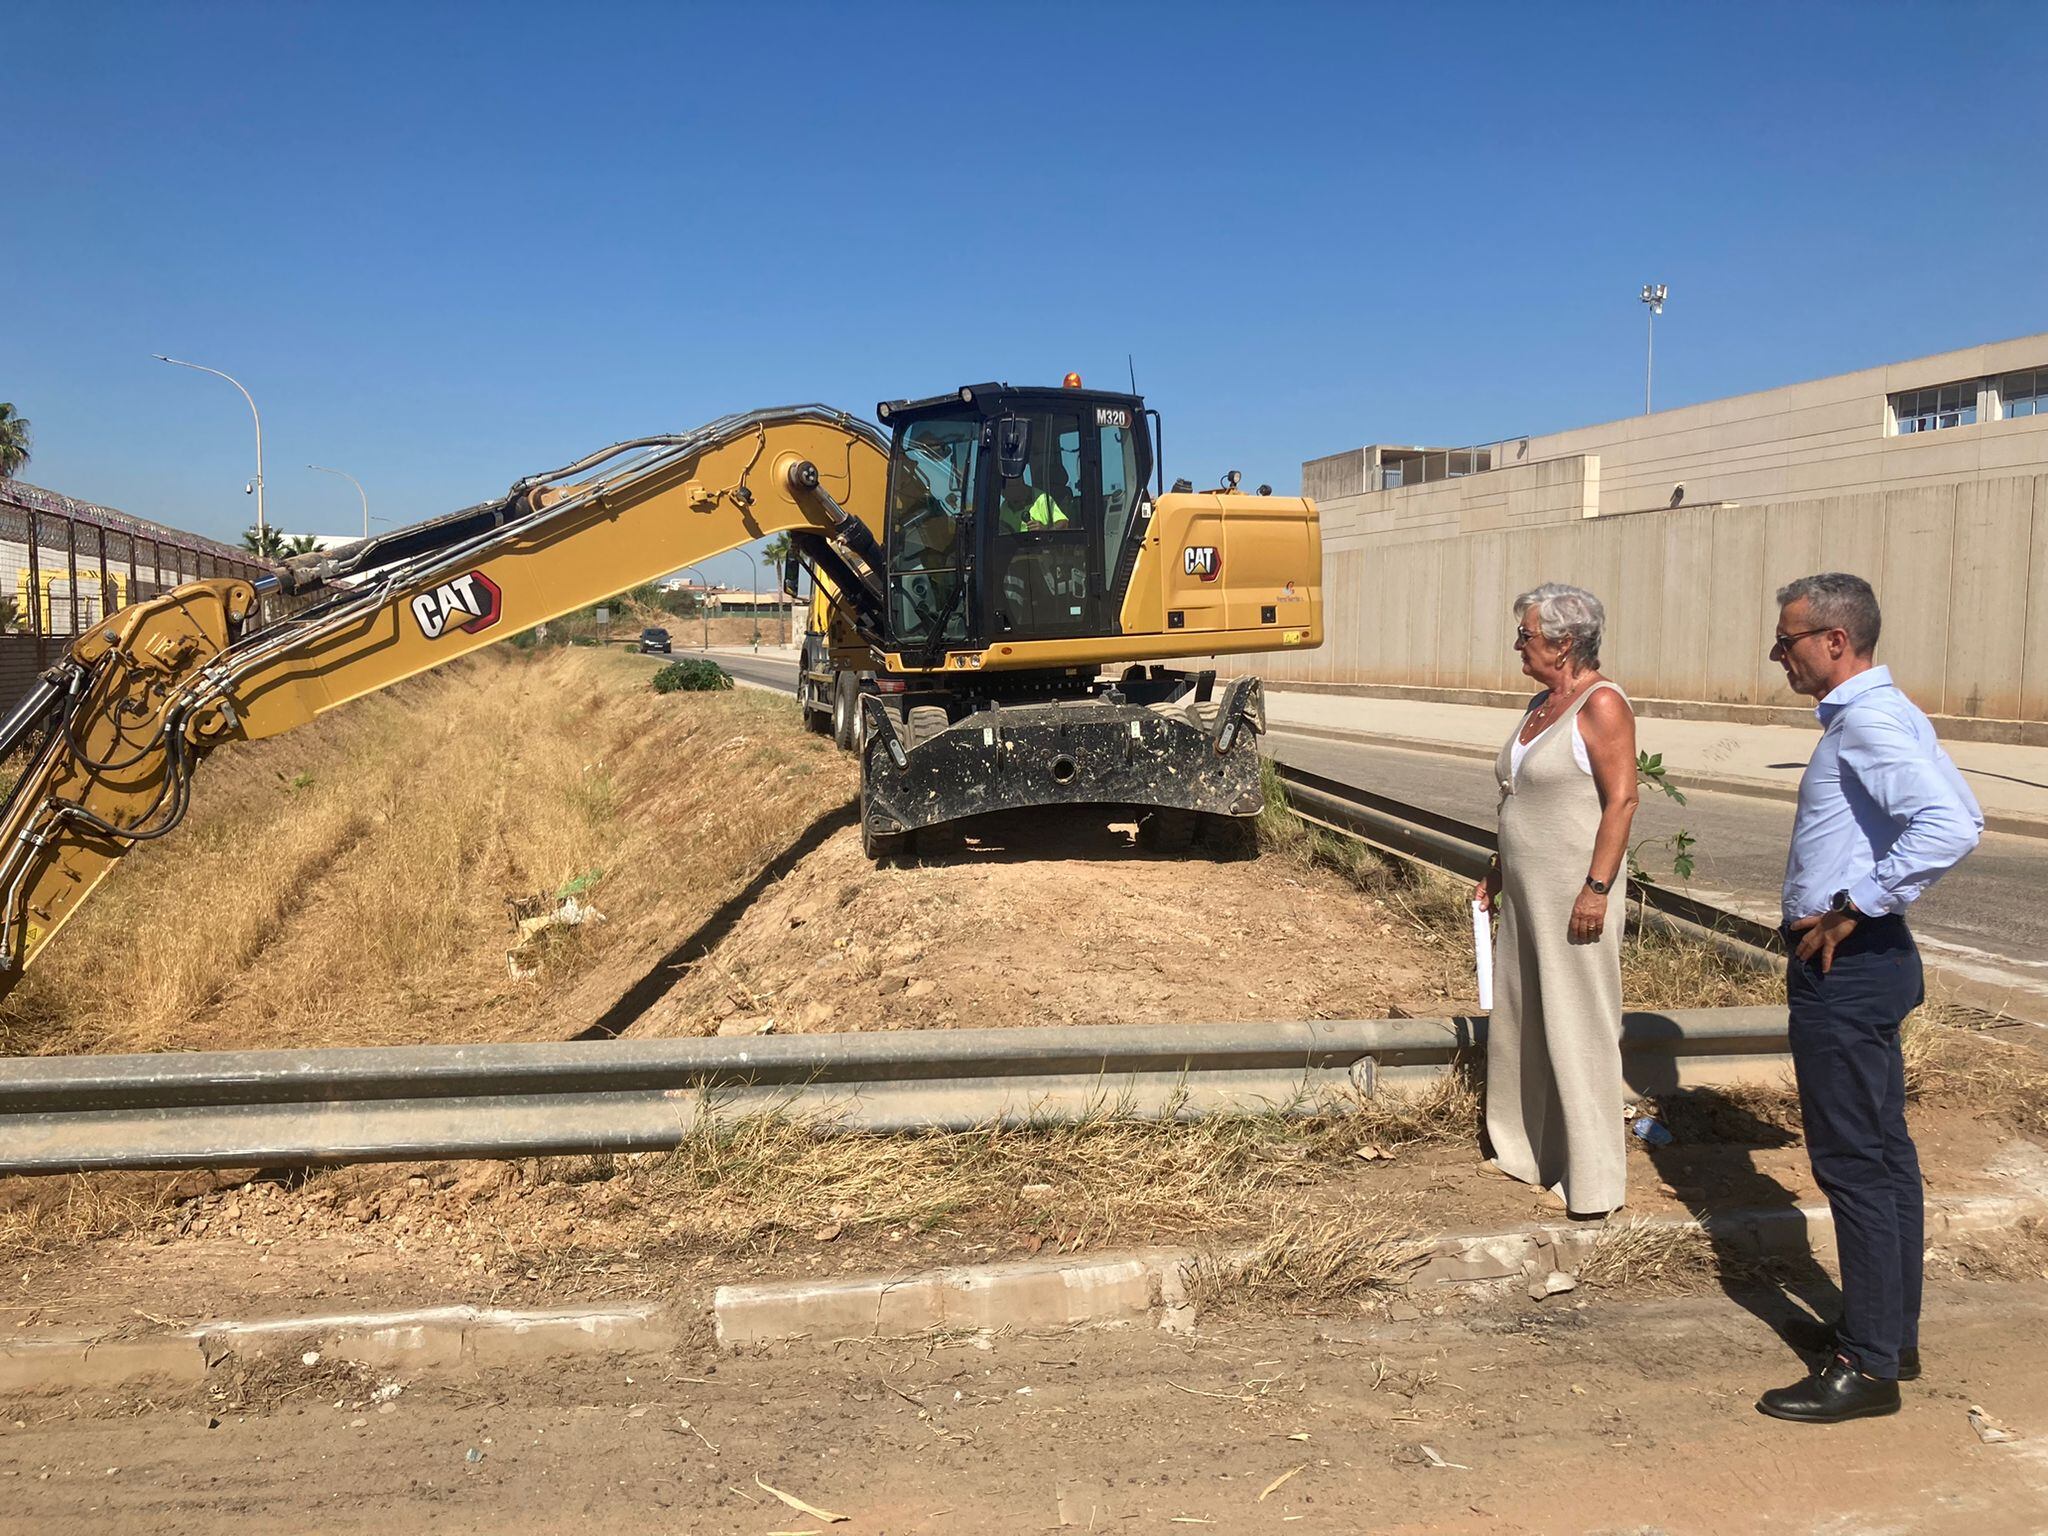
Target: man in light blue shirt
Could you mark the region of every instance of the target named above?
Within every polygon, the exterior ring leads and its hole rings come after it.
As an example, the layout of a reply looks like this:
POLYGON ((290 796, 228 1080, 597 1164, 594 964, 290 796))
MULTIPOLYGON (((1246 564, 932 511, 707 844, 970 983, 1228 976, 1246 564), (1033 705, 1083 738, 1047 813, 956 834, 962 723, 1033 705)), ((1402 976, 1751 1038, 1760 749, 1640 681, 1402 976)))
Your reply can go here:
POLYGON ((1807 1146, 1817 1182, 1829 1200, 1836 1232, 1844 1307, 1813 1376, 1796 1386, 1766 1392, 1757 1406, 1777 1418, 1826 1423, 1898 1411, 1898 1380, 1917 1378, 1924 1212, 1918 1157, 1907 1128, 1899 1025, 1924 997, 1920 957, 1902 916, 1909 905, 1976 846, 1984 824, 1979 806, 1923 714, 1873 660, 1882 617, 1871 587, 1858 576, 1834 573, 1801 578, 1777 592, 1780 613, 1773 651, 1793 689, 1817 699, 1822 735, 1802 778, 1783 892, 1790 1038, 1807 1146))

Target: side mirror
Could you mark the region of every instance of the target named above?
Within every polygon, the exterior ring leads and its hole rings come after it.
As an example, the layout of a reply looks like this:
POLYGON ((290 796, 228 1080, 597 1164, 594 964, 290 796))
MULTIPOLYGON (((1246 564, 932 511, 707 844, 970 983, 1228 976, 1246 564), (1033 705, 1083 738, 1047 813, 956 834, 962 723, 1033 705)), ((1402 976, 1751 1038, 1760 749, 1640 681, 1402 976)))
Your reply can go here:
POLYGON ((783 590, 793 594, 797 592, 801 563, 795 550, 791 549, 784 562, 782 580, 783 590))
POLYGON ((1018 479, 1024 476, 1029 459, 1030 424, 1028 419, 1006 416, 997 423, 997 450, 999 475, 1005 479, 1018 479))

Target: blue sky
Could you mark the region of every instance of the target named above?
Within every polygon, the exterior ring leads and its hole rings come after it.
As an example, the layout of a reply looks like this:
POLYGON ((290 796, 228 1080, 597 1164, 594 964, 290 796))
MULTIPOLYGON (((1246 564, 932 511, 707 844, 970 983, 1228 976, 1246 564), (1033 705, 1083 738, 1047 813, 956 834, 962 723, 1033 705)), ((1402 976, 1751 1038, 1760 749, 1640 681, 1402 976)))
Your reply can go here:
POLYGON ((163 351, 237 374, 263 407, 269 516, 289 530, 348 531, 360 519, 353 489, 307 462, 347 468, 368 486, 372 510, 404 522, 454 509, 617 438, 690 426, 739 408, 811 399, 855 409, 987 378, 1121 384, 1133 354, 1140 388, 1165 415, 1168 472, 1210 485, 1225 467, 1294 490, 1301 459, 1375 440, 1457 443, 1607 420, 1641 408, 1644 281, 1671 285, 1658 336, 1657 403, 1671 406, 2048 328, 2048 15, 2037 5, 1510 6, 896 5, 49 5, 15 0, 0 53, 11 167, 0 241, 10 320, 0 330, 0 390, 35 427, 31 481, 221 537, 250 521, 251 426, 229 385, 150 360, 163 351))

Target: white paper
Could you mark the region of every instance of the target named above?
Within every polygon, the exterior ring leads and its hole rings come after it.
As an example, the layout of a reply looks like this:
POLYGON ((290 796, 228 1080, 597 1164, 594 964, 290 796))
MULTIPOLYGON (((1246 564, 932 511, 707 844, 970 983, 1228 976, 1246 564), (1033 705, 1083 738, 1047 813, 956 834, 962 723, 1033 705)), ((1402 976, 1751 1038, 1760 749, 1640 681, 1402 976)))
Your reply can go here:
POLYGON ((1482 1012, 1490 1012, 1493 1005, 1492 964, 1492 931, 1490 913, 1475 899, 1472 903, 1473 934, 1479 1003, 1482 1012))

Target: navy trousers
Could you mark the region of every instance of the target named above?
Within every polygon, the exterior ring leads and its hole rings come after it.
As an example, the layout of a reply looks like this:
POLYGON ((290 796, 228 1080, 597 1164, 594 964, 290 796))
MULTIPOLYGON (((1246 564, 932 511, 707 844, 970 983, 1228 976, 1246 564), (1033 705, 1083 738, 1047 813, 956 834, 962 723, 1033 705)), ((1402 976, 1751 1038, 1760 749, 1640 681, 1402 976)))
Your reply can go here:
POLYGON ((1902 916, 1866 920, 1836 951, 1828 973, 1815 961, 1788 960, 1787 980, 1790 1039, 1811 1166, 1833 1214, 1844 1304, 1838 1346, 1867 1376, 1896 1379, 1900 1349, 1918 1346, 1924 1242, 1924 1198, 1917 1153, 1907 1128, 1899 1025, 1925 997, 1920 956, 1902 916))

